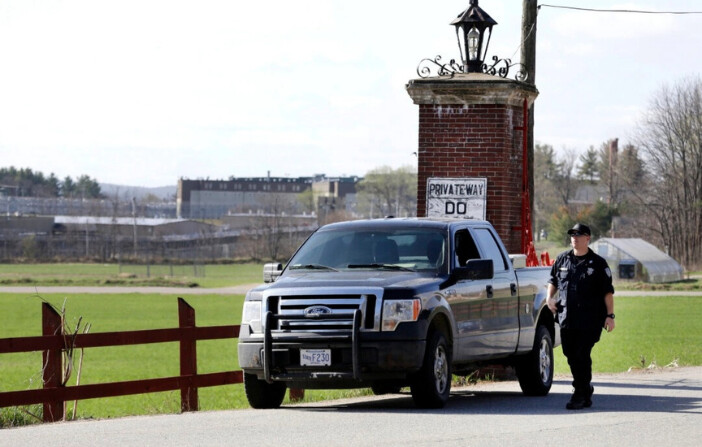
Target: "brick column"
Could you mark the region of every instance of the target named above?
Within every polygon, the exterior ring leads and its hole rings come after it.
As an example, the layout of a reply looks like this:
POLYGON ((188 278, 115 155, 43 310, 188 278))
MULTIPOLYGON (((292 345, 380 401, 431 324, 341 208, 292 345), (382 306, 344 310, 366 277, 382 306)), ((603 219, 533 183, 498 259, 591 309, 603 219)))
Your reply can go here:
POLYGON ((524 131, 516 128, 523 126, 523 111, 524 99, 529 107, 539 93, 533 85, 488 75, 476 74, 458 74, 451 78, 430 78, 410 80, 406 88, 414 103, 419 105, 418 175, 417 216, 426 216, 426 187, 428 178, 475 177, 487 178, 487 201, 486 218, 493 224, 509 252, 516 253, 521 250, 522 184, 523 145, 524 131))

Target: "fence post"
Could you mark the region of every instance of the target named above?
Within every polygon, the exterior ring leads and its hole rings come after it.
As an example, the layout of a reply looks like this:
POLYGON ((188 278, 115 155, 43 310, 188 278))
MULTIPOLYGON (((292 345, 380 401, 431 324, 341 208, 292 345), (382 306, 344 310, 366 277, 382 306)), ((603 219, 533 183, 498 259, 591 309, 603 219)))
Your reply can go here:
MULTIPOLYGON (((58 388, 62 386, 62 350, 60 349, 48 349, 42 352, 43 370, 43 389, 58 388)), ((46 302, 42 304, 42 336, 62 334, 62 326, 61 317, 53 308, 50 304, 46 302)), ((43 422, 54 422, 64 419, 64 402, 60 401, 53 401, 43 403, 43 422)))
POLYGON ((178 300, 179 322, 179 328, 181 329, 180 352, 180 374, 183 378, 183 385, 181 388, 181 411, 198 411, 198 389, 195 387, 193 378, 197 373, 196 343, 194 330, 195 326, 195 311, 184 299, 179 297, 178 300))
POLYGON ((303 400, 305 395, 305 391, 304 388, 290 388, 289 391, 289 399, 294 402, 303 400))

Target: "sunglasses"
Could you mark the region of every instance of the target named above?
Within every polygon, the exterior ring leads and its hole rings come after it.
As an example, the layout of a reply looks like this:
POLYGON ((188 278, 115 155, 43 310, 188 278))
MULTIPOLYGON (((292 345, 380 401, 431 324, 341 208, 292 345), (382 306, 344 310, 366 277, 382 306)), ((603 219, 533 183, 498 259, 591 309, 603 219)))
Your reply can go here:
POLYGON ((574 232, 569 235, 574 236, 582 236, 587 235, 586 233, 580 232, 574 232))

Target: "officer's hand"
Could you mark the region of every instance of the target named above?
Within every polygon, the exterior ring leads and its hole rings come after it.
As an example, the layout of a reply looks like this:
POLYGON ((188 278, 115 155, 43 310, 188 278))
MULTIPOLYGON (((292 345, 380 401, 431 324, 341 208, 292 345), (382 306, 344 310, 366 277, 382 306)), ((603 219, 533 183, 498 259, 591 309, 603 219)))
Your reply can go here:
POLYGON ((613 318, 607 317, 605 321, 604 327, 607 332, 611 332, 615 327, 615 322, 613 318))
POLYGON ((557 300, 554 298, 549 298, 547 301, 548 308, 555 314, 557 311, 557 300))

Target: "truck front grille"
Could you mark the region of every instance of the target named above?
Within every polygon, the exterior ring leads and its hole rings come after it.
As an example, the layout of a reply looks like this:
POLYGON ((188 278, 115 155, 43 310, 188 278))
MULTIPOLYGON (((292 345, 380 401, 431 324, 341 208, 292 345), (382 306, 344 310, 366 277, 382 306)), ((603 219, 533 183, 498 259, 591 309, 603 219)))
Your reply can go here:
POLYGON ((353 315, 356 310, 360 310, 362 319, 361 330, 371 331, 379 329, 379 309, 376 309, 377 299, 375 295, 367 294, 359 295, 338 295, 312 296, 308 295, 290 296, 269 296, 268 301, 268 308, 274 315, 277 322, 276 329, 286 331, 351 331, 353 327, 353 315))

